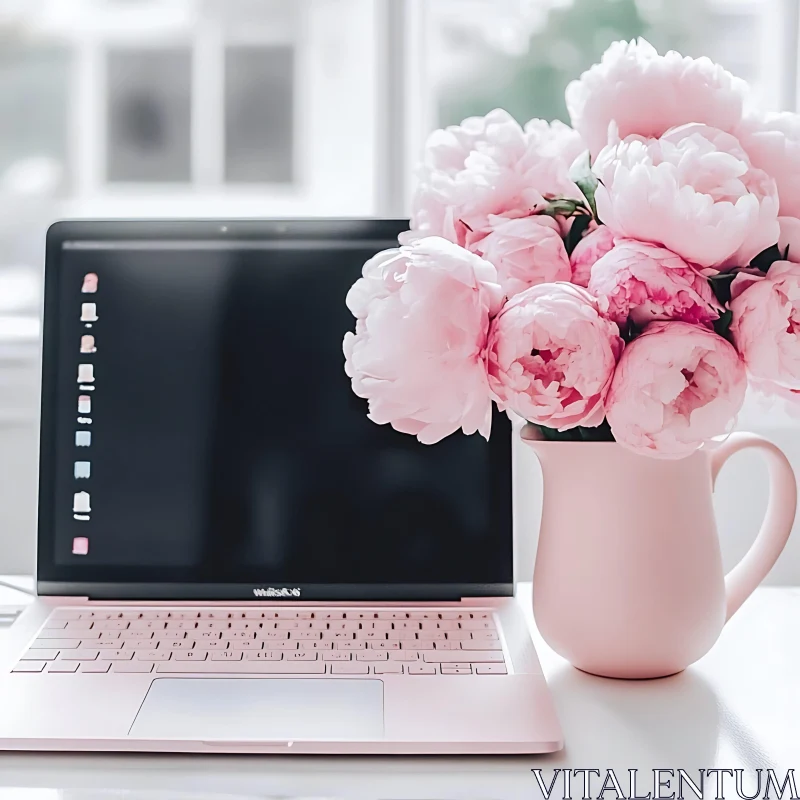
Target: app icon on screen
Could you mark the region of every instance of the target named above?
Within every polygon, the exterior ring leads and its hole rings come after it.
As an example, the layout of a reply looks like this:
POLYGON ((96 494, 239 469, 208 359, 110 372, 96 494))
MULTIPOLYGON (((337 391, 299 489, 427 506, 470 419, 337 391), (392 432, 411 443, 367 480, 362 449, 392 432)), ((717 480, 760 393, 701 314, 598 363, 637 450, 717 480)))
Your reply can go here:
POLYGON ((91 431, 76 431, 75 436, 75 445, 79 447, 89 447, 91 444, 91 431))
POLYGON ((91 469, 91 464, 87 461, 76 461, 74 464, 74 477, 77 479, 87 479, 90 477, 91 469))
POLYGON ((81 395, 78 399, 78 414, 91 414, 91 397, 87 395, 81 395))
POLYGON ((97 321, 98 318, 96 310, 96 303, 83 303, 81 311, 81 321, 86 322, 92 322, 97 321))
POLYGON ((72 545, 72 554, 77 555, 88 555, 89 549, 89 541, 87 537, 74 537, 72 545))
POLYGON ((91 512, 90 499, 90 493, 81 491, 74 494, 74 498, 73 511, 76 513, 87 513, 91 512))
POLYGON ((78 377, 77 379, 79 383, 90 383, 94 382, 94 368, 92 364, 80 364, 78 368, 78 377))
POLYGON ((95 353, 97 349, 95 345, 95 337, 92 335, 83 335, 81 338, 80 353, 95 353))
POLYGON ((98 285, 98 276, 94 273, 89 273, 84 276, 82 288, 82 293, 96 293, 98 285))

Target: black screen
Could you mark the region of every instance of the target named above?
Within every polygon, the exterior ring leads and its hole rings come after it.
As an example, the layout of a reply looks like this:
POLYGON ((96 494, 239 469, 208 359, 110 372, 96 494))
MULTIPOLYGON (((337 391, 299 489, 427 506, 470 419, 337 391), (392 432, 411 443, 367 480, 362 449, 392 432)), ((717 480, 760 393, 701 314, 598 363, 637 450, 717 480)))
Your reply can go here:
MULTIPOLYGON (((326 594, 320 586, 373 585, 494 584, 511 582, 509 457, 497 459, 498 447, 476 436, 454 435, 431 447, 366 419, 366 401, 355 397, 343 369, 342 337, 355 324, 344 301, 365 260, 393 241, 374 239, 241 240, 221 237, 192 240, 66 240, 60 244, 57 271, 46 306, 45 391, 42 452, 53 459, 50 471, 43 466, 41 527, 52 543, 52 578, 106 582, 207 583, 302 588, 303 597, 326 594)), ((508 439, 507 422, 497 416, 493 439, 508 439)))

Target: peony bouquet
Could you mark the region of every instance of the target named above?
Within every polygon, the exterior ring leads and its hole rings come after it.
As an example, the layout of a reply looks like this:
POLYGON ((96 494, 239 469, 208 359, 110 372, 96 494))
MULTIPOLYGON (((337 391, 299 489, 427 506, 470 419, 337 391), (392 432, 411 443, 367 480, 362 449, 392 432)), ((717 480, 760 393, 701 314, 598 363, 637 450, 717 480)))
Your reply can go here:
POLYGON ((538 426, 546 439, 613 441, 636 452, 662 458, 681 458, 733 427, 749 382, 769 394, 800 398, 800 114, 760 114, 750 109, 747 85, 707 59, 684 58, 673 51, 661 57, 646 41, 613 43, 600 62, 570 84, 565 95, 572 125, 535 119, 522 126, 501 109, 430 135, 413 201, 411 230, 401 236, 400 246, 371 258, 346 299, 357 325, 343 340, 347 371, 355 394, 368 400, 370 418, 431 444, 458 430, 489 436, 492 402, 538 426))

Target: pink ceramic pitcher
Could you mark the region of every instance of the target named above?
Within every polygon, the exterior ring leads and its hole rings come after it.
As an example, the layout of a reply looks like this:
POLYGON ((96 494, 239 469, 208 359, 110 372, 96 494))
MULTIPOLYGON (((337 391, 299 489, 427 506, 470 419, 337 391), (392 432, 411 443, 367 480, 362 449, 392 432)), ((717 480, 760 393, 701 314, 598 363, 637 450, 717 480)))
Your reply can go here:
POLYGON ((544 482, 542 520, 533 583, 534 613, 538 629, 549 645, 576 667, 598 675, 621 678, 655 678, 679 672, 710 650, 724 625, 769 572, 783 549, 794 522, 797 494, 795 478, 787 457, 775 445, 753 434, 735 433, 722 444, 701 449, 683 460, 661 460, 633 454, 615 443, 540 441, 535 427, 526 425, 521 434, 536 453, 542 467, 544 482), (770 500, 765 520, 749 552, 731 572, 724 576, 712 504, 712 489, 719 470, 732 454, 747 447, 760 450, 767 460, 770 478, 770 500))

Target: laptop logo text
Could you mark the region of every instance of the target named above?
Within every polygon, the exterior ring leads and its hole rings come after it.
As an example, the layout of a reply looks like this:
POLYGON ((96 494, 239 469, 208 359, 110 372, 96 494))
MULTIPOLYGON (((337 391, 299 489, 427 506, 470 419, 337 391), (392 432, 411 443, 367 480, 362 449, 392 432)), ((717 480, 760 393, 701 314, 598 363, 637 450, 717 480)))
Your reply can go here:
POLYGON ((287 587, 277 588, 269 587, 265 589, 261 588, 254 588, 253 593, 255 597, 284 598, 296 598, 301 596, 301 588, 285 588, 287 587))

